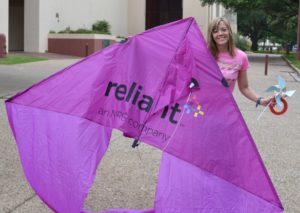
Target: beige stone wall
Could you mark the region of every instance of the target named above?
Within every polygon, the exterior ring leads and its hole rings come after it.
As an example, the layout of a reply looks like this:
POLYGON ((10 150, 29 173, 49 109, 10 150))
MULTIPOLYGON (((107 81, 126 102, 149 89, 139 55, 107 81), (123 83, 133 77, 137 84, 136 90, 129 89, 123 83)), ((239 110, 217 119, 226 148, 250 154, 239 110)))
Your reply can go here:
POLYGON ((190 17, 194 17, 198 24, 204 36, 206 36, 206 32, 208 27, 209 19, 210 12, 208 7, 203 7, 201 6, 201 2, 198 0, 183 0, 183 18, 190 17))
POLYGON ((32 0, 30 1, 24 1, 25 5, 24 6, 24 51, 29 52, 41 52, 40 45, 39 46, 40 40, 40 0, 32 0))
POLYGON ((0 33, 5 34, 6 38, 6 39, 7 51, 8 49, 8 18, 9 15, 8 10, 8 2, 9 4, 8 0, 0 0, 0 33))
POLYGON ((200 1, 198 0, 183 0, 183 16, 185 17, 189 17, 191 16, 195 18, 205 38, 207 36, 207 32, 210 21, 217 17, 226 17, 230 21, 234 32, 237 32, 236 15, 232 14, 223 7, 223 6, 215 4, 211 6, 208 6, 202 7, 200 1))
POLYGON ((145 31, 145 27, 146 7, 146 1, 144 0, 129 0, 128 3, 128 35, 132 35, 145 31))

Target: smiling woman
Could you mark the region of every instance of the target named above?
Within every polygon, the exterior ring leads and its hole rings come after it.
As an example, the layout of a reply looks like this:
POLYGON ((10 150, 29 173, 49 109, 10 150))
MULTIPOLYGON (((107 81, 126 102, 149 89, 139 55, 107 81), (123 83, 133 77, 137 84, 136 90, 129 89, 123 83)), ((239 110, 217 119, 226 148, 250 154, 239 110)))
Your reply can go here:
POLYGON ((43 58, 27 56, 17 55, 13 55, 9 54, 11 55, 6 55, 8 56, 4 58, 0 58, 0 64, 7 65, 21 64, 24 63, 35 62, 40 61, 47 60, 49 59, 43 58))
POLYGON ((248 82, 247 71, 249 67, 249 63, 247 55, 241 50, 235 47, 232 30, 230 25, 228 21, 224 18, 218 17, 211 22, 208 31, 208 47, 213 56, 218 64, 221 72, 226 80, 231 91, 233 93, 236 82, 238 82, 238 86, 241 93, 247 98, 252 101, 256 102, 256 106, 261 105, 267 106, 273 98, 273 95, 267 98, 263 98, 258 95, 250 86, 248 82))

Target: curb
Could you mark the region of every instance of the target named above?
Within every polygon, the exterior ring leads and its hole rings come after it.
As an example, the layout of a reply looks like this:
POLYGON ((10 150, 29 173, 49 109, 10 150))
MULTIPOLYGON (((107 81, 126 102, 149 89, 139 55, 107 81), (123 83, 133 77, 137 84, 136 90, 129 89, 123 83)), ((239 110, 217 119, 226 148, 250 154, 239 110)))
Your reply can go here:
POLYGON ((300 70, 295 66, 283 55, 281 56, 284 61, 296 72, 299 77, 300 75, 300 70))

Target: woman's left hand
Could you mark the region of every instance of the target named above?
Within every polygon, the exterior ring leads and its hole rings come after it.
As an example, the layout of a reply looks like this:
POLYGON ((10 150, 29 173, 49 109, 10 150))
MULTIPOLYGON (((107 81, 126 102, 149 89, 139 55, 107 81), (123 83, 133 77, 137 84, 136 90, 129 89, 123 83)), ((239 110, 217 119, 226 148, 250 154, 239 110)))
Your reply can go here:
MULTIPOLYGON (((261 99, 260 104, 264 106, 266 106, 275 98, 275 94, 274 96, 270 96, 266 98, 261 99)), ((276 102, 270 104, 273 106, 277 105, 276 104, 276 102)))

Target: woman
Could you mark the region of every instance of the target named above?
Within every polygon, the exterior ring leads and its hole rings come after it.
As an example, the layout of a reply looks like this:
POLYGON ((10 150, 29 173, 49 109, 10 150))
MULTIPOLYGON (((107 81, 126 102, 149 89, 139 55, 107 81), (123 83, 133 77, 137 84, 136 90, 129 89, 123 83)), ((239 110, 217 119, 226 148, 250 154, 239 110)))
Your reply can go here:
POLYGON ((208 31, 208 47, 216 60, 223 75, 227 81, 232 92, 233 92, 235 85, 237 80, 239 89, 244 96, 253 101, 256 102, 256 106, 261 105, 267 106, 273 97, 264 98, 255 93, 249 85, 247 75, 247 70, 249 66, 248 58, 246 54, 242 51, 240 49, 236 48, 233 40, 233 36, 230 24, 226 19, 222 18, 215 18, 210 24, 208 31))

